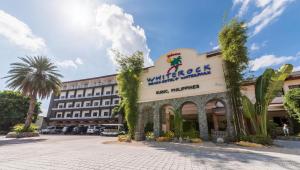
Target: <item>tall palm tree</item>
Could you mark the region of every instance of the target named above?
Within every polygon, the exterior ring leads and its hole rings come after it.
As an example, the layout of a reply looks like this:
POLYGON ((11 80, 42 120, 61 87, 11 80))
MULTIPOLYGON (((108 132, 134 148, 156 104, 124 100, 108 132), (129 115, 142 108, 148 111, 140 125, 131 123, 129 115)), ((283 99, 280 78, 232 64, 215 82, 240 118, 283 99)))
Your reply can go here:
POLYGON ((12 89, 21 91, 25 95, 30 97, 30 102, 25 123, 24 129, 28 129, 31 123, 33 114, 34 114, 34 109, 36 104, 37 98, 44 99, 49 97, 52 92, 56 94, 59 93, 61 83, 60 79, 62 75, 58 73, 57 67, 47 57, 39 56, 33 57, 23 57, 19 58, 22 62, 11 63, 11 68, 8 73, 8 75, 4 78, 7 78, 7 87, 12 89))

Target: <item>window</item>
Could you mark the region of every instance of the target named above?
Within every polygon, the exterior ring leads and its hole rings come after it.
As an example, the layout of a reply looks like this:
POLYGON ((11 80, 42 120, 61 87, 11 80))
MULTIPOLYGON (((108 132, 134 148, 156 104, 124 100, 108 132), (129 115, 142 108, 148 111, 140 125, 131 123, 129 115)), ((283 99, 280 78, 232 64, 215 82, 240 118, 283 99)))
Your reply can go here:
POLYGON ((93 112, 93 117, 97 117, 98 112, 93 112))
POLYGON ((78 94, 77 97, 80 97, 78 98, 82 97, 82 94, 78 94))
POLYGON ((70 98, 74 98, 75 96, 74 95, 70 95, 70 98))
POLYGON ((99 104, 99 102, 94 102, 94 106, 98 106, 99 104))
POLYGON ((108 116, 108 112, 106 112, 108 111, 104 112, 104 116, 108 116))
POLYGON ((69 108, 73 107, 73 104, 68 104, 68 108, 69 108))
POLYGON ((57 106, 59 107, 57 108, 63 108, 63 104, 61 104, 57 106))
POLYGON ((91 117, 91 113, 85 113, 85 117, 91 117))
POLYGON ((114 103, 114 104, 118 105, 116 104, 119 104, 119 100, 115 100, 114 103))
POLYGON ((64 99, 66 97, 64 96, 60 96, 60 99, 64 99))
POLYGON ((87 107, 91 105, 88 101, 86 104, 87 107))
POLYGON ((71 116, 72 118, 71 113, 67 113, 66 116, 67 118, 71 118, 71 116))
POLYGON ((56 117, 58 118, 62 118, 62 113, 57 113, 56 117))
POLYGON ((110 105, 110 101, 105 101, 105 106, 110 105))
POLYGON ((112 93, 110 91, 105 91, 107 92, 104 94, 109 95, 112 93))
POLYGON ((97 91, 96 96, 100 96, 100 92, 98 92, 97 91))
POLYGON ((81 107, 81 105, 82 104, 78 103, 77 102, 76 107, 81 107))
POLYGON ((77 113, 73 115, 75 116, 73 117, 79 117, 79 113, 77 113))
POLYGON ((92 96, 92 93, 90 93, 89 92, 88 97, 92 96))

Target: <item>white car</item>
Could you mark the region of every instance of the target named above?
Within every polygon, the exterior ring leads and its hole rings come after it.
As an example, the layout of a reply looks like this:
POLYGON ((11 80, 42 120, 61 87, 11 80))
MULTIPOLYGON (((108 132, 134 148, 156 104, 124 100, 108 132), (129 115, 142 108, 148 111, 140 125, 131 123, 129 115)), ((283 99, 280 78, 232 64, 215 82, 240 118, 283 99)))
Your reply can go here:
POLYGON ((121 134, 125 134, 124 128, 123 124, 102 124, 102 125, 104 128, 102 132, 101 131, 101 135, 113 136, 117 136, 121 134))
POLYGON ((89 126, 87 130, 87 134, 95 134, 99 132, 99 128, 96 127, 98 126, 93 125, 89 125, 89 126))

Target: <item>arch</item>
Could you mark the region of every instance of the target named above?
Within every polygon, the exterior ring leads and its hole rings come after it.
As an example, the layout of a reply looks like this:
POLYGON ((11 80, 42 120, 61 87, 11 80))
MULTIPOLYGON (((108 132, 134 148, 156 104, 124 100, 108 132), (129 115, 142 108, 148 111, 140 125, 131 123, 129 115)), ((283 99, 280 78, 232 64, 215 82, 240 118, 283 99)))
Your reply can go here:
POLYGON ((164 104, 160 106, 159 111, 159 118, 160 116, 159 122, 161 131, 165 133, 165 132, 173 130, 173 120, 172 122, 173 118, 172 118, 174 115, 174 111, 175 109, 172 104, 164 104))
POLYGON ((199 118, 199 112, 198 105, 194 102, 190 100, 187 100, 180 105, 180 108, 183 120, 183 132, 185 133, 189 133, 189 135, 193 135, 193 137, 199 137, 200 133, 199 118))
POLYGON ((208 133, 210 137, 214 140, 219 137, 223 137, 224 138, 228 136, 228 115, 226 107, 226 102, 223 101, 222 98, 212 98, 205 103, 205 111, 207 119, 208 133))

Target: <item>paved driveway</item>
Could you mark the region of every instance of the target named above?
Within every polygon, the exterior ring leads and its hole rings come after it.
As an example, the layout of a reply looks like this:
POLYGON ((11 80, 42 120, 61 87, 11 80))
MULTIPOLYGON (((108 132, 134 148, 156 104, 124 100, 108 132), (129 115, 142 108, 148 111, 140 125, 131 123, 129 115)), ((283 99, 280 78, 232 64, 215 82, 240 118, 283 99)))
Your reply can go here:
POLYGON ((299 148, 284 149, 282 148, 268 148, 257 150, 253 150, 237 147, 233 145, 223 146, 216 146, 211 143, 206 143, 199 145, 190 145, 163 143, 146 143, 120 144, 113 142, 104 142, 116 140, 116 138, 93 136, 54 136, 50 135, 37 138, 18 139, 7 140, 0 136, 0 170, 18 170, 16 169, 37 170, 84 169, 198 169, 233 169, 238 170, 247 169, 251 170, 268 169, 272 170, 276 169, 281 170, 281 169, 300 170, 300 155, 299 148))

